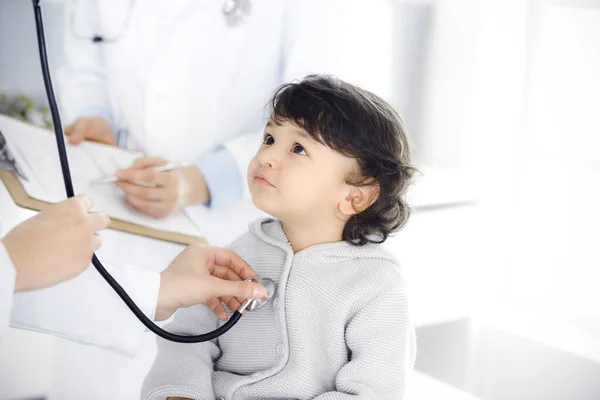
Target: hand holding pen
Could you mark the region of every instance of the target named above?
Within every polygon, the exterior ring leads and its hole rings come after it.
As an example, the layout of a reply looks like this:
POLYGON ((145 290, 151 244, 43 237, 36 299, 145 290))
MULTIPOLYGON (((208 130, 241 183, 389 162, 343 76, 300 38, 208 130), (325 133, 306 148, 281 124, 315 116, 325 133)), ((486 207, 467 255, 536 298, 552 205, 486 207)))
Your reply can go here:
POLYGON ((132 166, 126 169, 117 171, 114 177, 109 177, 96 183, 112 181, 124 192, 126 201, 138 210, 156 218, 163 218, 189 205, 206 203, 209 199, 209 194, 204 177, 200 170, 194 166, 186 163, 176 164, 159 157, 143 157, 136 160, 132 166))
MULTIPOLYGON (((164 164, 159 164, 150 167, 146 167, 146 170, 157 172, 164 172, 186 167, 190 166, 190 164, 185 162, 181 163, 175 163, 169 162, 164 164)), ((134 168, 136 164, 135 164, 127 170, 119 171, 114 175, 105 177, 92 182, 93 185, 99 185, 118 182, 121 179, 123 179, 125 172, 122 171, 127 171, 134 168)), ((131 182, 141 186, 150 187, 154 187, 158 186, 154 181, 150 182, 138 180, 131 180, 131 182)))

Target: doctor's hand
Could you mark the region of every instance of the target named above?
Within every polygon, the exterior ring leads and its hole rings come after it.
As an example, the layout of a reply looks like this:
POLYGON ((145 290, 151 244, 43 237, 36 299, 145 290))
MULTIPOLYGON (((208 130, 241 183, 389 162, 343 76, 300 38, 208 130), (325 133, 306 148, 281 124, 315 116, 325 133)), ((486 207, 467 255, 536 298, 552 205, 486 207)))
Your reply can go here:
POLYGON ((201 171, 194 166, 190 166, 162 172, 152 170, 151 168, 167 164, 167 160, 159 157, 143 157, 136 160, 130 168, 118 171, 116 175, 119 180, 116 184, 124 192, 126 201, 138 210, 156 218, 164 218, 190 205, 206 203, 210 198, 208 188, 201 171))
POLYGON ((14 265, 16 273, 15 291, 39 289, 73 278, 87 268, 91 261, 92 253, 100 247, 101 241, 96 232, 107 227, 110 221, 109 217, 105 213, 95 212, 89 213, 93 203, 88 196, 77 196, 52 206, 14 228, 1 240, 5 247, 14 265))
POLYGON ((98 116, 94 117, 85 117, 79 118, 72 124, 64 128, 64 132, 68 137, 69 143, 73 145, 79 144, 85 140, 93 141, 110 145, 116 145, 116 142, 113 130, 108 122, 105 118, 98 116))
POLYGON ((266 289, 263 285, 243 281, 255 275, 254 270, 236 253, 227 249, 199 244, 192 244, 179 254, 161 274, 159 295, 155 317, 157 321, 168 319, 177 309, 200 304, 207 306, 222 320, 227 320, 227 315, 225 309, 219 298, 223 300, 231 310, 237 310, 241 305, 239 299, 256 298, 261 298, 267 295, 266 289))

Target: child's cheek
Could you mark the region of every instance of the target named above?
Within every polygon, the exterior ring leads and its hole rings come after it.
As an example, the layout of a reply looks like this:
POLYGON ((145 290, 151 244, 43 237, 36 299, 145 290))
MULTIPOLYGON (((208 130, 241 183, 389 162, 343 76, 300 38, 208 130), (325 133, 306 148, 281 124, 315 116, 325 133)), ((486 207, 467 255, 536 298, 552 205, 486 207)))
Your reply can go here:
POLYGON ((312 209, 314 204, 317 202, 322 193, 320 186, 314 183, 317 183, 303 176, 297 176, 296 179, 286 180, 286 187, 289 193, 286 197, 290 199, 299 210, 312 209))
POLYGON ((255 174, 258 169, 258 163, 255 156, 254 156, 249 164, 247 171, 247 183, 249 187, 252 185, 252 181, 255 174))

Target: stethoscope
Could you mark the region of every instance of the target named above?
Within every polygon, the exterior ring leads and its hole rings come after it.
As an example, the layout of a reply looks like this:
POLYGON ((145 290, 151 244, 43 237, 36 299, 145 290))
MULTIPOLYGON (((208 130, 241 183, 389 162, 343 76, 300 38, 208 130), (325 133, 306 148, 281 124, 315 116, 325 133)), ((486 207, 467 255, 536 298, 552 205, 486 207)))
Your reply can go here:
MULTIPOLYGON (((265 306, 275 293, 275 286, 272 280, 255 276, 247 280, 263 284, 267 290, 267 297, 260 299, 247 299, 239 309, 232 314, 228 321, 214 331, 205 334, 189 336, 173 334, 160 328, 143 313, 117 281, 108 273, 95 254, 93 254, 92 263, 97 270, 136 316, 148 329, 164 339, 181 343, 197 343, 212 340, 224 334, 237 323, 245 311, 255 311, 265 306)), ((40 4, 40 0, 32 0, 34 9, 38 43, 40 58, 45 86, 53 122, 63 177, 68 198, 74 197, 74 192, 60 117, 53 90, 47 59, 45 40, 40 4)))
MULTIPOLYGON (((125 34, 128 30, 134 3, 134 0, 130 0, 121 28, 117 33, 112 36, 101 34, 85 35, 80 33, 76 27, 76 9, 73 7, 70 17, 71 30, 74 36, 80 39, 92 41, 94 43, 113 43, 119 41, 125 34)), ((228 25, 231 27, 239 26, 249 15, 251 11, 251 4, 250 0, 225 0, 222 9, 222 13, 228 25)))

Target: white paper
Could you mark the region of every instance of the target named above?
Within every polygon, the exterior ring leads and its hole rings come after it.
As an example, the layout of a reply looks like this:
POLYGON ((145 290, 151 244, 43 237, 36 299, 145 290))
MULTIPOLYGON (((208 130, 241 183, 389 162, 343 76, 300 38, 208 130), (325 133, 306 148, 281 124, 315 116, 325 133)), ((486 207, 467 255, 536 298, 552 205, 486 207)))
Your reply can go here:
MULTIPOLYGON (((113 184, 91 185, 97 179, 114 174, 117 170, 130 166, 141 154, 114 147, 91 142, 85 142, 77 146, 66 144, 69 163, 75 194, 87 194, 94 200, 94 210, 101 210, 108 213, 110 217, 155 229, 200 237, 200 231, 185 213, 181 212, 162 219, 157 219, 138 212, 125 202, 122 192, 113 184)), ((4 136, 11 152, 27 180, 19 178, 27 194, 31 197, 42 201, 54 203, 64 200, 66 196, 56 142, 54 133, 5 116, 0 115, 0 131, 4 136)))

